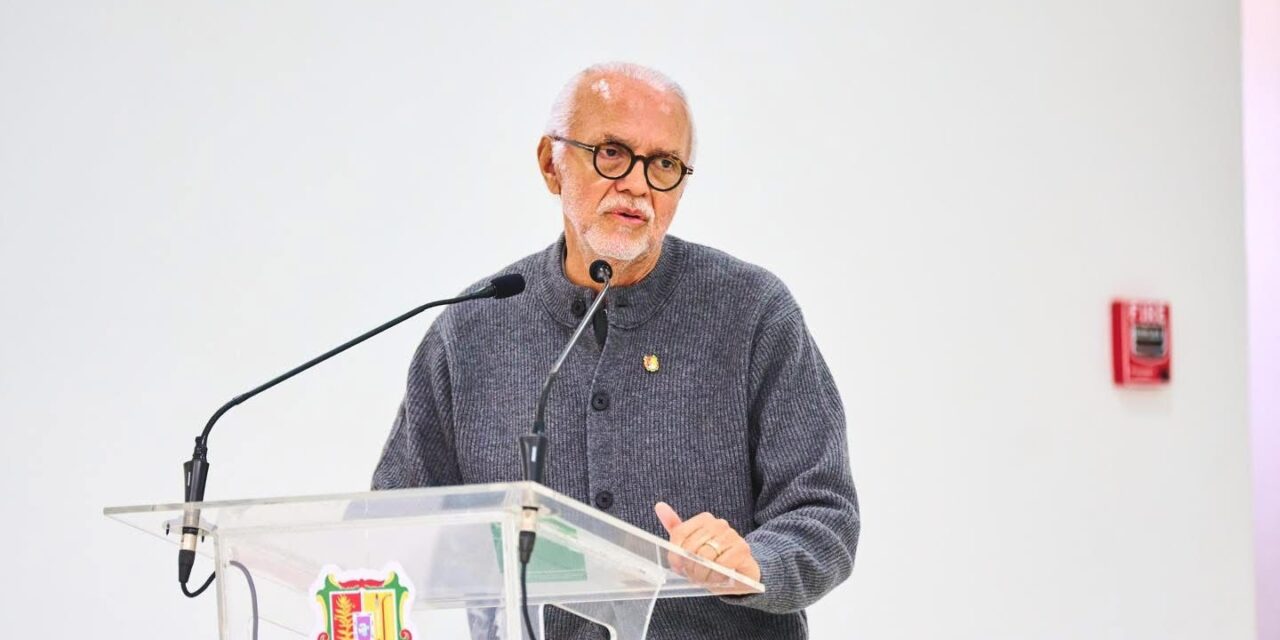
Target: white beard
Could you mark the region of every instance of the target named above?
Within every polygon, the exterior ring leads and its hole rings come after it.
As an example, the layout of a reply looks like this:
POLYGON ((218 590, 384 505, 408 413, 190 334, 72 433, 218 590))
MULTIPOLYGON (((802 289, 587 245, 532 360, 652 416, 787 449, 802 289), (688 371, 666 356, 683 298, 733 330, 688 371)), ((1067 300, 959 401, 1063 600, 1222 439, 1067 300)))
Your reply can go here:
POLYGON ((649 236, 641 234, 635 237, 630 237, 617 233, 609 233, 599 225, 592 225, 584 232, 579 228, 579 234, 590 249, 597 256, 623 262, 630 262, 645 254, 649 251, 649 236))
MULTIPOLYGON (((596 211, 574 211, 567 208, 564 212, 574 229, 590 251, 598 257, 625 263, 633 261, 651 251, 648 225, 654 224, 655 215, 649 202, 641 198, 634 198, 615 193, 608 196, 599 204, 596 211), (646 224, 631 230, 620 229, 615 232, 609 232, 605 222, 606 211, 619 206, 627 206, 643 211, 649 220, 646 224)), ((576 185, 564 184, 565 194, 569 201, 577 201, 576 185)))

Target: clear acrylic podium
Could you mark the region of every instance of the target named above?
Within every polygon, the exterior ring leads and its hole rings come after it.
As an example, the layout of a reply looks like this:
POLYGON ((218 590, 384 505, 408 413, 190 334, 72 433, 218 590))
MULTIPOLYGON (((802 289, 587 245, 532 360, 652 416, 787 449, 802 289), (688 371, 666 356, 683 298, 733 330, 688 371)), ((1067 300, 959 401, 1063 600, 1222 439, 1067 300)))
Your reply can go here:
MULTIPOLYGON (((215 561, 220 637, 224 640, 250 640, 257 619, 272 632, 261 637, 318 638, 325 615, 317 588, 328 571, 398 569, 414 591, 405 608, 417 638, 433 638, 433 616, 446 609, 468 609, 472 638, 511 640, 526 638, 520 607, 520 577, 516 541, 522 504, 539 506, 538 537, 527 575, 528 604, 541 639, 542 606, 553 605, 606 626, 616 640, 643 639, 656 598, 763 593, 762 584, 674 547, 667 541, 536 483, 510 483, 370 492, 358 494, 107 508, 104 515, 177 544, 185 509, 198 507, 205 536, 198 550, 215 561), (697 583, 684 575, 700 575, 697 583), (242 572, 252 577, 253 590, 242 572)), ((206 577, 198 566, 190 585, 193 589, 206 577)))

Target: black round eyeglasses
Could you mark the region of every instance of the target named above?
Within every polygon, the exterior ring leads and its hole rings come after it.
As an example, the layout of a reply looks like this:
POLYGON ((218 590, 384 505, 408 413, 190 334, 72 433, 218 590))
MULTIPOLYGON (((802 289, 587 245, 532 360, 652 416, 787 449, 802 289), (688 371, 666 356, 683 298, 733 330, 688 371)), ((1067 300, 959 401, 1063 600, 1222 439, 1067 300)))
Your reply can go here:
POLYGON ((616 180, 627 176, 637 162, 643 163, 645 180, 654 191, 664 192, 675 189, 682 181, 685 176, 693 173, 693 169, 678 158, 669 154, 662 154, 646 156, 636 154, 631 148, 619 142, 607 141, 597 145, 593 145, 554 135, 549 138, 589 151, 593 154, 593 165, 598 174, 607 179, 616 180))

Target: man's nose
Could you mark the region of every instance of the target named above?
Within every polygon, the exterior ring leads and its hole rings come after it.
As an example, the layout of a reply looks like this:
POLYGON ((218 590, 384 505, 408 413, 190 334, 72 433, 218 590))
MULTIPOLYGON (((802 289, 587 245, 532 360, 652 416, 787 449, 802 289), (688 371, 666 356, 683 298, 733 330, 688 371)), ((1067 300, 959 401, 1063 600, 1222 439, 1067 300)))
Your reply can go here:
POLYGON ((615 180, 615 189, 621 192, 627 193, 633 196, 647 196, 650 188, 645 177, 645 168, 642 161, 637 160, 633 165, 630 171, 623 177, 615 180))

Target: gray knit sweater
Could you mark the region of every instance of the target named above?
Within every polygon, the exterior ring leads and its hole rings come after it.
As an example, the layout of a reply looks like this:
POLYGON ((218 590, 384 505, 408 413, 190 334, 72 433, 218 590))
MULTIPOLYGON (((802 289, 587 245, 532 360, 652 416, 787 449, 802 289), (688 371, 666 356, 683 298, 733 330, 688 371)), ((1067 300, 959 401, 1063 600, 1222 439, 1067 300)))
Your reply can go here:
MULTIPOLYGON (((727 520, 750 544, 768 592, 750 597, 661 599, 654 609, 649 639, 806 639, 805 608, 850 575, 860 528, 858 505, 847 457, 846 430, 841 399, 793 298, 775 275, 716 250, 667 236, 656 269, 634 286, 615 289, 607 301, 609 330, 602 348, 588 331, 571 352, 549 397, 546 420, 550 441, 546 485, 665 538, 652 505, 666 500, 686 519, 706 510, 727 520), (659 370, 650 373, 642 364, 646 355, 657 355, 659 370)), ((516 438, 530 428, 539 387, 595 293, 569 282, 563 272, 564 239, 502 271, 523 273, 529 290, 501 303, 451 306, 433 323, 411 363, 406 395, 372 480, 375 489, 521 480, 516 438)), ((546 610, 547 640, 605 638, 601 628, 562 611, 546 610)))

